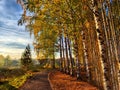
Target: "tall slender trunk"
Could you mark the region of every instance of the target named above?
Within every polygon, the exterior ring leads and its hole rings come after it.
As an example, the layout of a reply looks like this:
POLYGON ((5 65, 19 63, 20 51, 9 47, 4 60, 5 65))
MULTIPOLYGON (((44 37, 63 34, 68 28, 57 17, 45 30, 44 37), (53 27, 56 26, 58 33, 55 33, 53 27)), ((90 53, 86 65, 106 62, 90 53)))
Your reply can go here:
POLYGON ((69 69, 69 63, 68 52, 68 48, 67 37, 65 37, 65 45, 66 57, 66 66, 67 64, 66 69, 67 74, 69 74, 70 70, 69 69))
POLYGON ((85 61, 84 63, 84 46, 83 45, 82 34, 81 33, 83 32, 79 32, 79 35, 78 38, 79 36, 78 41, 78 50, 79 58, 80 68, 80 72, 81 78, 82 80, 86 80, 85 70, 84 65, 85 61))
POLYGON ((63 56, 62 54, 63 58, 62 61, 63 59, 63 67, 64 67, 63 71, 66 72, 66 66, 65 57, 64 46, 63 35, 61 39, 62 45, 62 52, 63 56))
POLYGON ((88 60, 87 53, 88 55, 86 46, 85 42, 85 38, 86 38, 85 34, 85 30, 84 29, 81 33, 82 37, 83 47, 84 51, 83 49, 84 55, 84 63, 86 72, 86 76, 88 83, 90 80, 90 74, 88 64, 88 60))
MULTIPOLYGON (((106 39, 107 45, 108 51, 107 49, 108 54, 108 58, 107 65, 110 67, 106 67, 105 76, 106 76, 106 80, 110 80, 108 81, 111 83, 107 83, 107 87, 108 87, 113 90, 119 90, 119 80, 118 76, 119 72, 119 62, 118 57, 117 46, 116 39, 115 30, 116 32, 113 21, 113 17, 110 15, 112 15, 110 3, 108 0, 105 1, 107 2, 104 2, 106 6, 107 9, 108 7, 108 12, 107 12, 103 9, 105 9, 105 5, 104 8, 102 6, 102 16, 104 28, 106 39), (107 76, 112 77, 109 79, 107 77, 107 76), (108 72, 109 70, 109 74, 108 72)), ((101 0, 101 4, 103 1, 101 0)))
POLYGON ((80 63, 79 58, 78 47, 78 43, 76 35, 75 38, 75 45, 74 43, 75 53, 76 64, 76 68, 77 78, 79 80, 81 80, 80 71, 80 63))
MULTIPOLYGON (((73 68, 74 62, 72 56, 71 46, 70 39, 66 40, 68 41, 68 48, 70 60, 70 75, 73 75, 73 68)), ((68 37, 68 36, 67 35, 67 37, 68 37)))
POLYGON ((113 70, 114 82, 114 90, 120 90, 119 85, 119 76, 118 78, 119 72, 119 62, 117 49, 117 45, 115 41, 116 41, 115 29, 113 19, 113 15, 112 8, 110 7, 112 7, 110 3, 111 2, 107 0, 108 8, 109 8, 108 17, 110 21, 111 37, 112 39, 112 51, 115 51, 112 53, 114 58, 113 63, 113 68, 114 66, 113 70))
POLYGON ((55 69, 55 46, 53 42, 53 58, 52 63, 53 61, 52 65, 52 68, 55 69))
MULTIPOLYGON (((101 13, 99 12, 98 5, 98 1, 96 0, 92 0, 92 4, 93 10, 94 14, 93 12, 94 18, 94 19, 96 27, 97 35, 98 45, 100 52, 100 58, 99 58, 102 65, 103 63, 104 62, 104 66, 101 67, 105 68, 103 67, 107 68, 109 67, 105 66, 105 63, 106 65, 107 63, 105 59, 106 56, 104 55, 106 55, 105 50, 106 52, 105 47, 105 40, 103 39, 104 37, 104 31, 102 29, 101 21, 102 17, 101 19, 101 13)), ((105 76, 110 74, 111 73, 108 74, 106 72, 104 77, 104 74, 102 74, 101 78, 102 76, 102 82, 104 82, 104 78, 107 78, 105 76)), ((101 89, 105 90, 106 88, 106 83, 102 83, 101 89)), ((111 83, 110 82, 112 81, 108 79, 107 82, 111 83)))
POLYGON ((60 42, 59 40, 60 44, 59 48, 60 50, 60 71, 63 71, 63 64, 62 51, 62 42, 61 38, 62 40, 61 34, 59 38, 60 42))
MULTIPOLYGON (((84 58, 88 59, 87 62, 87 63, 89 66, 88 70, 86 70, 88 74, 87 77, 88 75, 89 81, 90 82, 99 87, 100 89, 102 86, 103 81, 101 76, 103 75, 102 71, 103 71, 100 58, 101 58, 100 55, 99 51, 100 52, 98 45, 99 44, 95 44, 98 43, 96 38, 97 34, 96 36, 96 32, 92 27, 91 29, 92 25, 90 27, 84 28, 84 35, 83 33, 84 38, 83 40, 84 44, 83 42, 84 45, 83 45, 85 49, 84 52, 86 53, 86 57, 84 58)), ((86 23, 93 23, 91 22, 90 21, 86 23)))

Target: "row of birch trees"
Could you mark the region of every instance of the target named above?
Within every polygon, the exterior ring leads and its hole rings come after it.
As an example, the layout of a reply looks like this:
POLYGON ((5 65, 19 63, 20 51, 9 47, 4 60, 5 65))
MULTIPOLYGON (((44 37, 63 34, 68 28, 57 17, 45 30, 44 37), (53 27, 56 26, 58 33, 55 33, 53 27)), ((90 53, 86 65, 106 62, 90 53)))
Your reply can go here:
POLYGON ((64 72, 73 76, 76 76, 78 80, 83 80, 93 84, 97 86, 101 90, 120 90, 120 0, 17 0, 17 1, 22 7, 24 11, 22 15, 22 16, 18 22, 19 26, 25 23, 26 27, 26 29, 31 33, 29 34, 34 34, 35 40, 34 45, 35 43, 35 47, 34 47, 36 51, 38 56, 42 54, 45 58, 52 58, 53 62, 54 63, 52 67, 55 67, 55 57, 56 52, 59 52, 60 59, 59 61, 59 65, 60 71, 64 72))

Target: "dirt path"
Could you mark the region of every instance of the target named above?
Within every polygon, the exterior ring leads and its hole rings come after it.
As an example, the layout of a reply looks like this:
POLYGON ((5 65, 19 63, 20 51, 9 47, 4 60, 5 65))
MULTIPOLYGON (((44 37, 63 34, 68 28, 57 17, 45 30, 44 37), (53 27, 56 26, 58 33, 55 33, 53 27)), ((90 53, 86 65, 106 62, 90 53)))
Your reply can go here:
POLYGON ((27 81, 19 90, 52 90, 49 83, 48 78, 48 71, 41 71, 43 72, 38 72, 36 73, 29 79, 27 81))

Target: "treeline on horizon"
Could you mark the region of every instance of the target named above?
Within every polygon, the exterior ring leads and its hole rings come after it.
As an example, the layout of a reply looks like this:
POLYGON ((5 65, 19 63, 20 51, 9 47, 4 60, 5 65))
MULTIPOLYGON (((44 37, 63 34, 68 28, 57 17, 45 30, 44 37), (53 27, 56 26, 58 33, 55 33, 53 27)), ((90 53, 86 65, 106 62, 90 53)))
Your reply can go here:
POLYGON ((0 68, 15 67, 16 67, 20 66, 20 61, 19 60, 11 59, 11 58, 8 54, 6 57, 2 55, 0 55, 0 68))
MULTIPOLYGON (((16 68, 20 68, 21 66, 21 59, 11 59, 11 57, 9 55, 5 56, 4 55, 0 55, 0 68, 14 68, 12 67, 16 68)), ((39 64, 39 62, 38 62, 34 59, 32 59, 33 65, 39 64)))

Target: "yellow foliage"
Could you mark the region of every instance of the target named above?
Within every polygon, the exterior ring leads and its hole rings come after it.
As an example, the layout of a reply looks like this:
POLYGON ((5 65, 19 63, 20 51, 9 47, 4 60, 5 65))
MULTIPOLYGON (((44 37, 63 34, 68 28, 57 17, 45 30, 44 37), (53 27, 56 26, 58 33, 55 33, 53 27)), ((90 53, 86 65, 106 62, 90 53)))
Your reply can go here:
POLYGON ((37 59, 39 60, 40 59, 44 59, 45 57, 43 53, 44 52, 39 52, 37 55, 37 59))
POLYGON ((86 20, 85 25, 88 29, 90 27, 90 23, 87 21, 86 20))
POLYGON ((55 4, 60 3, 61 0, 53 0, 53 1, 55 4))

